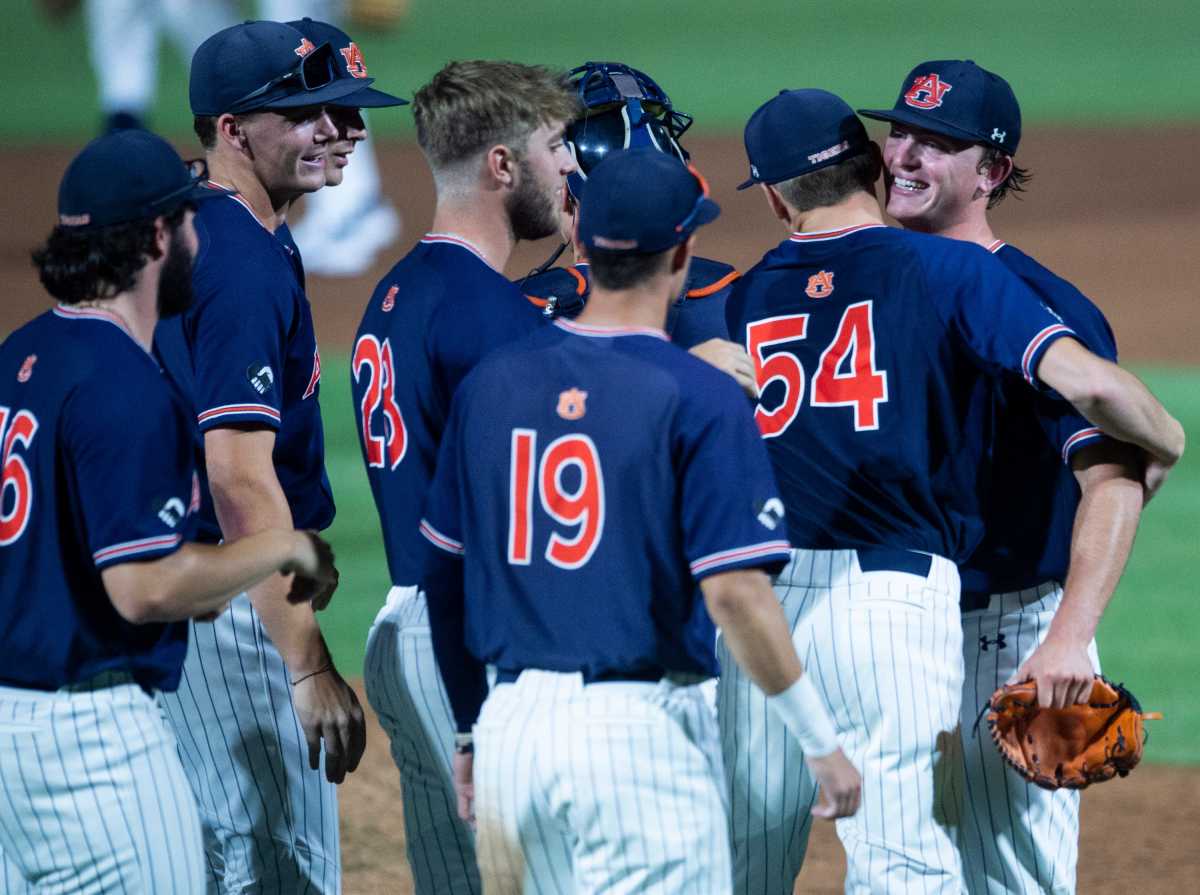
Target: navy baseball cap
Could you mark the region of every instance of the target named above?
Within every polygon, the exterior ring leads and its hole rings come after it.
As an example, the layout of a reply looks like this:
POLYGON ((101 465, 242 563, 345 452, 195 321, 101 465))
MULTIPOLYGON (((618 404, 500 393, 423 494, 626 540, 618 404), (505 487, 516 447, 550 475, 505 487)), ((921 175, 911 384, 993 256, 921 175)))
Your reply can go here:
POLYGON ((371 85, 373 78, 342 78, 330 43, 315 44, 292 26, 279 22, 249 21, 219 31, 203 42, 193 55, 190 74, 189 96, 192 114, 203 116, 328 104, 371 85))
MULTIPOLYGON (((347 33, 330 24, 306 18, 287 22, 315 45, 329 43, 335 52, 337 77, 356 79, 360 85, 365 83, 368 77, 366 64, 360 48, 347 33)), ((329 102, 328 105, 358 108, 370 108, 406 105, 409 101, 370 87, 363 86, 359 91, 329 102)))
POLYGON ((824 90, 810 88, 782 91, 755 111, 745 127, 744 140, 750 167, 750 177, 736 188, 742 190, 758 183, 774 184, 836 164, 862 152, 869 144, 869 138, 863 125, 854 112, 841 98, 824 90))
POLYGON ((228 191, 207 186, 207 170, 203 162, 186 164, 175 149, 161 137, 141 129, 129 129, 109 133, 90 142, 69 164, 60 183, 58 202, 59 225, 72 228, 96 228, 169 214, 183 204, 229 195, 228 191))
POLYGON ((645 254, 664 251, 687 240, 697 228, 714 220, 720 213, 719 206, 710 198, 707 183, 695 169, 652 147, 616 151, 593 168, 583 192, 579 212, 578 226, 579 238, 587 249, 645 254))
POLYGON ((862 115, 874 119, 905 124, 973 143, 979 143, 1001 150, 1010 155, 1015 154, 1021 136, 1021 114, 1015 94, 1006 80, 968 60, 939 60, 921 63, 909 73, 891 110, 859 110, 862 115))

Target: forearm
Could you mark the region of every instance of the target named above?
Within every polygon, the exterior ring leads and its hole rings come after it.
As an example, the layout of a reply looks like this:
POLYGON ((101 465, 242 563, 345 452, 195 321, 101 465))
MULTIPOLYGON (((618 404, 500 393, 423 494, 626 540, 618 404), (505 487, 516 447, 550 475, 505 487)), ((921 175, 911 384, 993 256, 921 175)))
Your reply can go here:
POLYGON ((1143 491, 1137 452, 1127 445, 1110 444, 1104 448, 1107 456, 1078 473, 1082 490, 1072 537, 1069 574, 1065 583, 1063 599, 1051 625, 1050 633, 1083 644, 1091 642, 1101 618, 1114 593, 1132 548, 1143 504, 1143 491))
MULTIPOLYGON (((317 670, 330 662, 330 656, 311 605, 307 603, 293 605, 286 599, 291 583, 291 575, 274 574, 247 590, 248 595, 268 634, 292 674, 297 676, 317 670)), ((247 477, 235 480, 220 476, 210 481, 217 518, 226 541, 232 541, 269 529, 292 528, 293 520, 285 497, 272 471, 270 476, 247 477)))
POLYGON ((760 572, 761 586, 740 587, 740 595, 725 589, 720 593, 707 581, 701 583, 710 615, 721 631, 726 647, 740 667, 769 696, 782 692, 796 682, 802 671, 782 609, 764 574, 760 572))
POLYGON ((426 596, 434 653, 451 705, 458 731, 465 733, 471 730, 487 693, 486 667, 466 648, 465 627, 465 595, 463 589, 462 560, 448 557, 434 557, 427 567, 422 583, 426 596))

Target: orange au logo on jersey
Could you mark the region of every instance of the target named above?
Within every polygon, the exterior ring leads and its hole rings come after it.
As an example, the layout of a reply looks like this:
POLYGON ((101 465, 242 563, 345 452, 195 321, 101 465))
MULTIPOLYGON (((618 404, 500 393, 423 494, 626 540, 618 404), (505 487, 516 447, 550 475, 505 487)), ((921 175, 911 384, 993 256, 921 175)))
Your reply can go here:
POLYGON ((28 382, 32 375, 33 368, 38 359, 36 354, 31 354, 25 358, 17 374, 17 381, 20 383, 28 382))
POLYGON ((560 393, 557 408, 557 412, 560 417, 567 420, 576 420, 582 418, 586 412, 586 400, 588 393, 577 388, 571 388, 560 393))
POLYGON ((936 108, 942 105, 944 95, 952 89, 952 85, 941 80, 937 73, 931 73, 926 75, 918 76, 904 96, 905 103, 912 107, 926 110, 936 108))
POLYGON ((827 297, 832 293, 834 288, 833 283, 834 272, 822 270, 817 273, 810 276, 805 291, 808 296, 813 299, 821 299, 827 297))
POLYGON ((340 53, 344 57, 348 73, 353 77, 358 78, 364 78, 368 77, 367 69, 363 55, 355 42, 351 42, 347 47, 341 48, 340 53))
POLYGON ((389 288, 382 301, 381 308, 382 312, 390 312, 393 308, 395 304, 395 298, 398 293, 398 286, 394 285, 389 288))
POLYGON ((307 38, 303 38, 300 44, 295 48, 294 52, 300 57, 304 57, 315 50, 316 46, 307 38))

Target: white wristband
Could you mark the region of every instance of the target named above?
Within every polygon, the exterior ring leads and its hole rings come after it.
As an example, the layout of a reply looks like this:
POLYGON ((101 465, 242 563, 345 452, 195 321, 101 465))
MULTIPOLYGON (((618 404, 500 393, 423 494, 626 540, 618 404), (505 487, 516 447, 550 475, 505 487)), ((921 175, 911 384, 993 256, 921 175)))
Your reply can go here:
POLYGON ((829 755, 839 748, 833 723, 808 674, 803 674, 794 684, 776 695, 767 697, 768 704, 778 715, 792 735, 798 740, 802 750, 807 757, 819 758, 829 755))

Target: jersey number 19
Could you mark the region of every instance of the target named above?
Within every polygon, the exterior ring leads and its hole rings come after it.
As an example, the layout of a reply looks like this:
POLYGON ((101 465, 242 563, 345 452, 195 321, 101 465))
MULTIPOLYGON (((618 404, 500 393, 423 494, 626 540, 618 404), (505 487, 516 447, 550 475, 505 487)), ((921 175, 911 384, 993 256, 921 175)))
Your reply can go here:
POLYGON ((574 434, 562 436, 549 443, 538 460, 537 431, 518 427, 512 431, 509 492, 508 561, 515 565, 529 565, 532 559, 534 535, 534 495, 536 490, 544 512, 561 525, 578 529, 573 535, 565 536, 557 531, 550 533, 544 555, 550 563, 562 569, 579 569, 589 561, 601 540, 605 518, 605 500, 602 470, 596 446, 586 434, 574 434), (564 485, 564 475, 571 466, 577 470, 579 480, 575 488, 568 491, 564 485))

